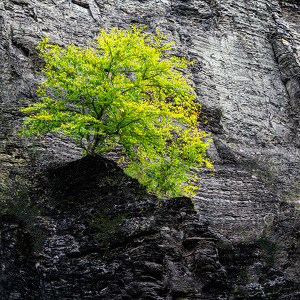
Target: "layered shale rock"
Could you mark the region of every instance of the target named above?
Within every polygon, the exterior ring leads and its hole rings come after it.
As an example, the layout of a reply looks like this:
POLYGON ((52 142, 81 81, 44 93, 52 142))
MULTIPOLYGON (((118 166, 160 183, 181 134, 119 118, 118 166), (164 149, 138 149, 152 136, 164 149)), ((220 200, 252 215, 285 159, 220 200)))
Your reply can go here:
MULTIPOLYGON (((22 220, 6 215, 1 219, 0 294, 3 299, 248 299, 297 299, 299 290, 299 228, 298 207, 299 203, 300 137, 299 125, 300 103, 300 53, 300 8, 296 1, 258 0, 171 0, 125 0, 2 0, 0 5, 0 155, 2 172, 22 173, 25 169, 40 170, 41 177, 34 187, 44 191, 31 195, 36 201, 42 197, 42 220, 48 214, 48 222, 39 222, 45 233, 45 245, 31 257, 30 246, 23 241, 28 240, 28 230, 22 220), (83 168, 82 175, 73 169, 82 152, 68 139, 62 139, 50 134, 41 139, 21 138, 17 135, 23 115, 18 110, 30 100, 37 101, 36 90, 43 77, 40 71, 44 64, 35 51, 39 40, 46 36, 59 45, 73 43, 85 45, 98 35, 101 28, 128 28, 130 23, 146 25, 149 32, 159 28, 170 35, 169 39, 177 42, 174 54, 195 61, 189 70, 202 110, 199 121, 201 128, 212 133, 212 144, 208 154, 215 163, 215 173, 200 172, 199 193, 193 200, 195 211, 188 199, 172 200, 156 207, 157 199, 139 191, 138 184, 127 177, 122 183, 122 171, 111 163, 98 162, 99 168, 89 172, 83 168), (120 214, 131 214, 114 242, 103 233, 104 241, 94 241, 96 230, 80 220, 106 208, 116 217, 120 214), (59 174, 69 174, 69 169, 79 177, 66 182, 59 174), (103 242, 110 242, 110 249, 105 256, 99 245, 103 242), (57 167, 47 165, 49 161, 57 161, 57 167), (91 186, 85 176, 99 185, 91 186), (66 202, 60 207, 61 199, 66 202)), ((110 155, 113 160, 119 156, 117 152, 110 155)))

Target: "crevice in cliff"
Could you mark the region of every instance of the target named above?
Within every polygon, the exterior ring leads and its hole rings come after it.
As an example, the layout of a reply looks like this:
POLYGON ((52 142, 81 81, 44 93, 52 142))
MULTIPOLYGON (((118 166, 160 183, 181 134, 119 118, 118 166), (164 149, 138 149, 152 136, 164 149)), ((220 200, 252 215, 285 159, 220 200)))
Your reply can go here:
POLYGON ((285 86, 290 99, 289 103, 291 110, 290 108, 289 118, 293 121, 294 125, 291 129, 291 137, 296 141, 296 145, 300 146, 300 134, 299 130, 300 110, 300 67, 291 49, 291 45, 283 35, 278 32, 276 32, 271 35, 271 43, 273 48, 274 54, 278 64, 281 75, 281 79, 285 86))
POLYGON ((300 107, 300 68, 295 57, 294 50, 294 40, 292 35, 287 25, 282 16, 282 12, 268 6, 275 25, 273 30, 269 33, 270 42, 272 46, 275 58, 278 64, 281 75, 281 78, 287 89, 290 99, 290 104, 294 107, 300 107))
POLYGON ((177 20, 181 23, 190 22, 194 23, 196 27, 200 25, 205 30, 211 30, 214 25, 213 17, 214 19, 214 13, 216 13, 216 9, 212 11, 210 4, 205 1, 200 1, 196 2, 190 1, 182 1, 176 0, 178 1, 172 1, 171 6, 171 15, 174 15, 177 20))
MULTIPOLYGON (((300 147, 300 132, 299 128, 300 116, 300 67, 295 55, 296 50, 293 37, 288 26, 283 18, 282 13, 274 8, 272 9, 269 5, 270 14, 271 14, 275 25, 269 35, 270 42, 273 49, 273 52, 278 65, 281 76, 281 80, 286 88, 287 94, 289 98, 288 117, 293 124, 290 130, 290 136, 295 143, 296 147, 300 147)), ((295 4, 289 4, 290 6, 295 4)))
MULTIPOLYGON (((85 15, 90 17, 95 21, 97 22, 98 20, 98 12, 95 11, 95 8, 91 2, 86 0, 72 0, 73 7, 76 12, 77 10, 77 13, 84 16, 85 15)), ((99 6, 98 2, 96 2, 96 5, 99 6)))
POLYGON ((219 20, 221 17, 221 9, 219 4, 217 0, 209 0, 209 5, 213 15, 213 23, 215 28, 217 29, 219 25, 219 20))
POLYGON ((73 3, 87 9, 89 9, 89 3, 85 0, 72 0, 73 3))

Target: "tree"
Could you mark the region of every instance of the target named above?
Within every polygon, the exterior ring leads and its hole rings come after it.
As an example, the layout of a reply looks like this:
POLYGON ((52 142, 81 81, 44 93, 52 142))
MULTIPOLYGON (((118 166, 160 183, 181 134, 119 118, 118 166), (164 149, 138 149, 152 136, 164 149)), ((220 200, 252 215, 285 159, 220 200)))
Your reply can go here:
POLYGON ((39 102, 33 103, 20 111, 30 114, 24 120, 21 135, 38 134, 53 132, 74 137, 86 155, 100 154, 121 145, 129 161, 126 172, 147 186, 149 191, 155 191, 161 196, 174 196, 190 194, 194 188, 191 182, 190 167, 213 166, 205 155, 209 145, 207 134, 197 129, 197 120, 201 105, 194 102, 193 89, 188 85, 189 77, 181 72, 191 64, 184 58, 170 56, 169 52, 176 47, 171 43, 165 41, 167 36, 157 32, 155 34, 143 33, 144 27, 131 26, 130 30, 118 30, 114 28, 109 34, 102 30, 94 44, 90 44, 84 48, 72 44, 62 48, 57 45, 48 43, 49 39, 44 39, 37 48, 47 64, 43 70, 47 79, 38 87, 39 102))

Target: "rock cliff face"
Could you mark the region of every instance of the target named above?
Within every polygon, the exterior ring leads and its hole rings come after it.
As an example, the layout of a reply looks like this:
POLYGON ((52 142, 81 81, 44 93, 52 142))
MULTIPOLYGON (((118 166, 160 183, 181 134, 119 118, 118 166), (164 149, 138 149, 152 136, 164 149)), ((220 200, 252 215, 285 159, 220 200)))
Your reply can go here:
POLYGON ((1 216, 0 229, 0 299, 236 299, 300 299, 300 225, 298 216, 300 167, 300 7, 295 1, 259 0, 65 0, 2 0, 0 5, 0 155, 2 172, 21 173, 25 170, 38 171, 30 197, 43 207, 39 222, 45 236, 42 248, 33 251, 29 227, 13 213, 1 216), (202 172, 198 196, 193 199, 174 199, 161 203, 152 195, 148 195, 113 163, 104 159, 80 159, 81 153, 70 140, 49 135, 41 140, 20 138, 17 134, 22 116, 18 109, 30 99, 35 100, 38 83, 43 80, 40 70, 43 65, 35 50, 39 40, 46 36, 59 45, 74 43, 84 45, 96 37, 101 28, 128 28, 130 23, 146 25, 149 31, 159 28, 170 35, 178 47, 174 54, 195 61, 191 68, 192 82, 202 106, 200 125, 203 129, 212 133, 213 142, 208 155, 215 161, 216 173, 202 172), (100 230, 105 222, 111 227, 105 232, 100 230), (91 214, 101 222, 96 227, 91 214), (94 235, 100 232, 101 238, 95 240, 94 235), (57 162, 50 166, 49 160, 57 162), (109 249, 102 248, 109 243, 109 249))

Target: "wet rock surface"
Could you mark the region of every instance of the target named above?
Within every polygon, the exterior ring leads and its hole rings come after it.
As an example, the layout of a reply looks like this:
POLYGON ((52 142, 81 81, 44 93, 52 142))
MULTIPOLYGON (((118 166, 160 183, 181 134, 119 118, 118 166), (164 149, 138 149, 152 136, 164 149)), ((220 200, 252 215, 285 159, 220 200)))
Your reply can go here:
MULTIPOLYGON (((299 293, 299 194, 300 146, 299 115, 299 51, 300 45, 299 6, 296 1, 258 0, 140 1, 82 0, 2 0, 0 6, 0 173, 22 174, 27 172, 33 181, 32 199, 42 212, 36 222, 42 231, 44 244, 37 250, 34 245, 31 229, 24 220, 13 214, 1 216, 0 271, 0 298, 11 299, 299 299, 299 293), (154 195, 147 195, 137 182, 129 178, 112 162, 101 159, 94 161, 88 159, 80 160, 81 150, 69 139, 62 139, 50 134, 38 139, 18 137, 18 131, 23 115, 18 111, 21 106, 37 100, 36 90, 43 77, 40 71, 44 64, 35 51, 39 40, 46 36, 59 45, 73 43, 85 45, 98 35, 101 28, 128 28, 130 23, 146 25, 149 32, 158 28, 169 35, 178 47, 174 53, 195 62, 189 71, 202 109, 199 121, 201 128, 212 133, 213 142, 209 151, 210 158, 215 161, 216 173, 199 172, 199 195, 193 199, 175 199, 160 203, 154 195), (108 233, 101 227, 106 223, 108 233)), ((115 152, 106 156, 115 162, 119 155, 115 152)))

